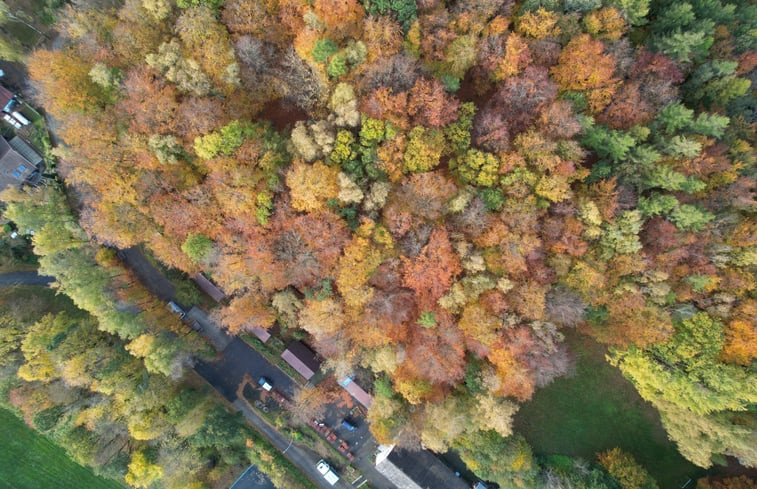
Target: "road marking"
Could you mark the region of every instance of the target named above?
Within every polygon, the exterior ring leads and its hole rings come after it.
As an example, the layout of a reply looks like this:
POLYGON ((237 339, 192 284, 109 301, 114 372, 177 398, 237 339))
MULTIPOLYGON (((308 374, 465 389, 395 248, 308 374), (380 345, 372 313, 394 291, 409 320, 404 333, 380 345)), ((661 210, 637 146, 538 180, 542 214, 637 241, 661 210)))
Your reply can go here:
POLYGON ((363 477, 361 474, 360 476, 351 482, 351 484, 354 484, 363 477))
POLYGON ((367 483, 367 479, 365 480, 360 484, 356 487, 358 488, 367 483))

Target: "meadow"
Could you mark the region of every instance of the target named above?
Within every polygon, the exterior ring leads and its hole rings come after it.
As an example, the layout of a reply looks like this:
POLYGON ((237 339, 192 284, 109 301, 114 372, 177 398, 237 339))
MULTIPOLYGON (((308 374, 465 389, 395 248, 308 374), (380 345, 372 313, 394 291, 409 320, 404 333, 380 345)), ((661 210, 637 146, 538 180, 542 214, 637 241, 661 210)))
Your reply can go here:
POLYGON ((617 446, 633 455, 658 481, 661 488, 680 488, 689 478, 696 479, 706 472, 685 460, 678 452, 674 444, 668 439, 657 413, 652 406, 641 398, 630 383, 623 378, 619 370, 605 362, 605 349, 587 337, 572 333, 566 340, 575 356, 576 363, 574 372, 537 391, 532 400, 522 406, 515 419, 515 431, 524 435, 537 455, 561 454, 594 461, 597 453, 617 446))
POLYGON ((98 477, 91 470, 76 463, 68 457, 64 450, 43 436, 36 433, 10 412, 0 408, 0 424, 4 442, 0 446, 0 489, 38 489, 42 488, 71 489, 122 489, 126 487, 115 482, 98 477))

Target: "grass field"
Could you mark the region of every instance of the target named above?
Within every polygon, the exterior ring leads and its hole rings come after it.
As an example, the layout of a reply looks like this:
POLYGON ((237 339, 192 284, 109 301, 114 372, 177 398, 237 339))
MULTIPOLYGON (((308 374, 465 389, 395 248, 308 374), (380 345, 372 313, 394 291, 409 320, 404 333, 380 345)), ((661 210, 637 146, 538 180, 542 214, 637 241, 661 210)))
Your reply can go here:
POLYGON ((3 440, 0 444, 0 489, 40 489, 45 488, 68 489, 124 489, 120 484, 95 476, 89 468, 82 467, 71 460, 62 449, 29 428, 9 411, 0 408, 0 424, 3 440))
POLYGON ((651 405, 639 397, 632 385, 621 376, 619 370, 609 365, 604 359, 605 349, 588 338, 574 334, 566 340, 576 357, 576 370, 572 376, 560 378, 545 388, 538 390, 531 401, 523 405, 515 420, 515 431, 525 436, 538 455, 559 454, 581 457, 586 460, 595 460, 595 453, 617 446, 632 454, 658 480, 661 488, 680 488, 688 479, 702 476, 705 471, 686 461, 678 452, 674 444, 668 440, 657 413, 651 405))

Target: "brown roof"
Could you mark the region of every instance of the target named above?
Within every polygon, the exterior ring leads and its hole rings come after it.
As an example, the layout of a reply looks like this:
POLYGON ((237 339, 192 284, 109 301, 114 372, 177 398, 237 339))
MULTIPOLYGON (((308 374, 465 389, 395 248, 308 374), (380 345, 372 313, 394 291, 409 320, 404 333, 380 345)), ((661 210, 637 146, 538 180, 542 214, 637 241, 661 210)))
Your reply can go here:
POLYGON ((224 299, 225 295, 223 291, 209 280, 201 273, 197 273, 194 277, 194 279, 197 284, 203 291, 217 302, 220 302, 224 299))
POLYGON ((372 396, 369 394, 361 387, 353 381, 349 377, 341 382, 342 387, 354 398, 359 402, 365 407, 369 409, 372 403, 372 396))
POLYGON ((317 358, 315 352, 299 341, 292 341, 281 355, 282 358, 307 380, 311 378, 320 367, 320 362, 317 358))

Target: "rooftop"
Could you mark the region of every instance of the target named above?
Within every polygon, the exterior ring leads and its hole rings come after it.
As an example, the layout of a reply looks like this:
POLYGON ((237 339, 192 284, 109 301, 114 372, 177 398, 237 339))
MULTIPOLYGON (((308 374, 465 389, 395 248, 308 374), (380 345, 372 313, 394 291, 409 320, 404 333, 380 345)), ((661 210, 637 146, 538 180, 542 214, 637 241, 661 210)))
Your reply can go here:
POLYGON ((276 489, 268 477, 264 474, 255 466, 249 466, 229 489, 276 489))
POLYGON ((258 326, 254 326, 248 329, 254 336, 264 343, 270 339, 271 335, 267 330, 258 326))
POLYGON ((11 147, 35 166, 42 163, 43 159, 32 146, 22 139, 17 136, 8 141, 8 142, 11 147))
POLYGON ((340 383, 343 388, 354 398, 361 404, 366 408, 370 408, 372 404, 372 396, 365 391, 362 387, 355 383, 352 379, 349 377, 340 383))
POLYGON ((14 96, 14 94, 9 90, 1 85, 0 86, 0 109, 3 109, 14 96))
POLYGON ((9 141, 4 138, 0 137, 0 191, 13 186, 19 186, 33 178, 35 174, 38 174, 38 165, 41 165, 42 159, 28 144, 18 137, 15 137, 9 141))
POLYGON ((281 355, 282 358, 307 380, 311 378, 320 367, 320 362, 313 351, 300 341, 292 341, 281 355))
POLYGON ((439 460, 433 453, 427 450, 411 451, 393 447, 384 447, 377 457, 376 468, 381 473, 400 489, 470 489, 468 484, 463 480, 455 475, 453 471, 439 460))
POLYGON ((225 295, 223 291, 219 287, 214 284, 201 273, 197 273, 194 277, 194 280, 203 292, 204 292, 212 298, 217 302, 220 302, 224 299, 225 295))

